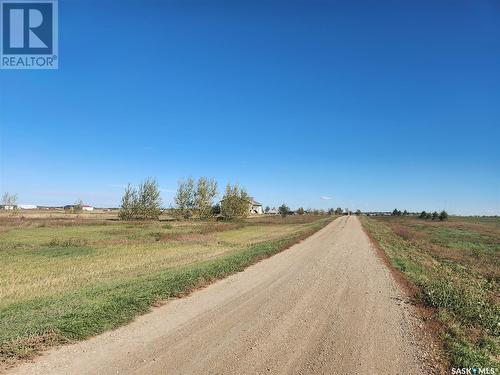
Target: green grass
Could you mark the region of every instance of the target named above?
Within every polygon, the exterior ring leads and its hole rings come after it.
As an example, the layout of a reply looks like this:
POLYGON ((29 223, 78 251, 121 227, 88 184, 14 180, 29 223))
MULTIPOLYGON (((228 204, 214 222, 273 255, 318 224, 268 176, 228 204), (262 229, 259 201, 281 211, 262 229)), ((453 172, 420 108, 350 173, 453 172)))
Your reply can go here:
POLYGON ((75 257, 88 255, 96 253, 96 251, 90 247, 76 246, 50 246, 48 247, 41 247, 31 252, 31 255, 35 257, 75 257))
POLYGON ((155 302, 184 294, 198 287, 238 271, 259 260, 275 254, 326 225, 332 218, 315 218, 303 223, 276 220, 271 232, 268 226, 250 223, 207 228, 204 223, 175 223, 169 226, 159 223, 137 224, 117 223, 110 225, 93 225, 29 227, 14 227, 2 235, 0 255, 4 261, 0 265, 1 285, 17 284, 1 290, 5 297, 0 304, 0 360, 6 362, 32 356, 44 348, 70 341, 83 339, 129 322, 138 315, 148 311, 155 302), (53 285, 57 292, 50 289, 46 285, 53 285))
POLYGON ((499 367, 500 327, 499 281, 500 219, 463 218, 454 218, 445 222, 424 221, 413 218, 371 218, 363 217, 361 221, 373 238, 388 256, 395 268, 402 272, 420 291, 420 300, 426 305, 436 309, 436 319, 444 326, 443 343, 452 367, 499 367))

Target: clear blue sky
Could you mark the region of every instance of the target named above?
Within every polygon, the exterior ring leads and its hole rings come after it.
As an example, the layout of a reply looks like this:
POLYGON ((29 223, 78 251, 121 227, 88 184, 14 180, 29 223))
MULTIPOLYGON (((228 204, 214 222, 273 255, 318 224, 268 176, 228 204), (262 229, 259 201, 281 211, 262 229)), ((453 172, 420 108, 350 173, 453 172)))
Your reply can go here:
POLYGON ((500 3, 494 0, 438 1, 167 1, 137 0, 107 1, 59 0, 59 71, 0 71, 0 114, 1 134, 0 190, 19 193, 19 203, 58 205, 80 200, 98 206, 117 206, 125 183, 136 183, 151 175, 159 181, 165 206, 171 203, 178 179, 189 176, 214 176, 222 187, 228 181, 241 184, 263 204, 326 208, 339 206, 365 210, 419 209, 446 209, 453 214, 500 214, 500 3))

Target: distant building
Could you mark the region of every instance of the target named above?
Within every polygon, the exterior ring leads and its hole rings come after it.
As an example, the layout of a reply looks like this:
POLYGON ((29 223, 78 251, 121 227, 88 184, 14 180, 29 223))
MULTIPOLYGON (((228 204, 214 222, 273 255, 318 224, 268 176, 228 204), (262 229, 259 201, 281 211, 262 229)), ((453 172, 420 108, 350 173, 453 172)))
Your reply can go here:
POLYGON ((273 215, 279 215, 279 211, 275 208, 273 206, 273 208, 266 212, 266 214, 273 215))
POLYGON ((0 208, 4 210, 13 210, 17 208, 17 206, 15 205, 1 205, 0 208))
MULTIPOLYGON (((252 214, 259 215, 264 214, 264 211, 261 203, 257 202, 253 197, 249 197, 248 201, 249 207, 249 213, 252 214)), ((224 199, 223 198, 220 202, 221 205, 222 203, 224 199)))
POLYGON ((262 204, 256 201, 255 200, 253 197, 250 197, 249 206, 250 214, 259 214, 259 215, 264 213, 262 206, 262 204))
MULTIPOLYGON (((93 211, 95 207, 87 205, 82 205, 81 207, 82 211, 93 211)), ((76 205, 65 205, 64 208, 64 210, 72 210, 74 209, 76 205)))
POLYGON ((19 207, 17 208, 25 210, 37 209, 37 206, 36 205, 28 204, 21 204, 17 206, 19 207))

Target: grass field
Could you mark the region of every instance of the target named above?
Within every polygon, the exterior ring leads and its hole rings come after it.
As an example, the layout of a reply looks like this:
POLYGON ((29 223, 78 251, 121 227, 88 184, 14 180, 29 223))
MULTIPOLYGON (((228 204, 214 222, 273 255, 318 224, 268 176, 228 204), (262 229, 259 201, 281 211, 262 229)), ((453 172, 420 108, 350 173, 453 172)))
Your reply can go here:
POLYGON ((5 363, 30 356, 47 347, 61 343, 84 338, 125 323, 149 309, 155 302, 186 293, 195 288, 243 269, 258 260, 276 253, 326 225, 333 217, 296 216, 284 218, 274 217, 252 218, 242 222, 183 222, 169 221, 147 222, 119 222, 111 217, 98 215, 49 217, 37 216, 24 218, 5 215, 0 217, 0 359, 5 363))
POLYGON ((420 290, 419 301, 435 310, 434 318, 440 323, 445 351, 452 367, 500 367, 500 225, 500 218, 463 218, 453 217, 448 221, 436 222, 409 217, 381 217, 373 218, 363 217, 362 222, 372 237, 385 252, 394 266, 406 276, 420 290))

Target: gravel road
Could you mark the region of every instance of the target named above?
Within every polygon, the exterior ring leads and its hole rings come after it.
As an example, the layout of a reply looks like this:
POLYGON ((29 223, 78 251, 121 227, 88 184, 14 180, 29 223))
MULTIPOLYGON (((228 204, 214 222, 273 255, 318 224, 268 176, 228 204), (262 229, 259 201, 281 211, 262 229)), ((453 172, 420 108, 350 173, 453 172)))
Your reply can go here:
POLYGON ((10 370, 11 374, 415 374, 422 373, 418 326, 409 305, 402 303, 402 295, 389 272, 378 258, 357 217, 345 215, 307 239, 285 251, 183 298, 170 301, 128 325, 85 341, 51 350, 31 363, 27 363, 10 370))

